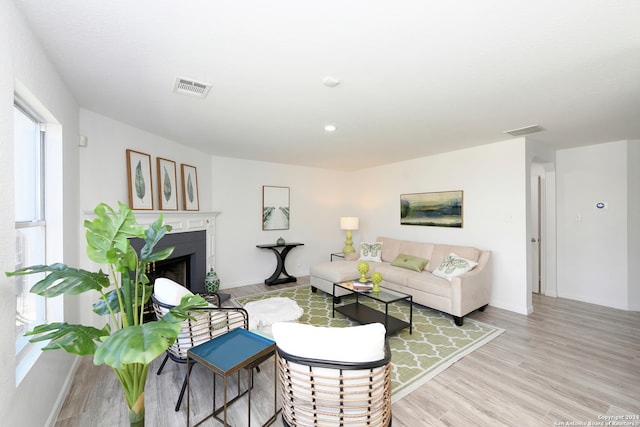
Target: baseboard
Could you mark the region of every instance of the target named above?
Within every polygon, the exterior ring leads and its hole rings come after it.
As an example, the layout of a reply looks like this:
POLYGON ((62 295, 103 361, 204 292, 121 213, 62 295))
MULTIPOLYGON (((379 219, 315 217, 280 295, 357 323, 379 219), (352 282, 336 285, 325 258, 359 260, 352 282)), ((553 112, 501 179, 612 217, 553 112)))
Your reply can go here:
POLYGON ((580 295, 568 294, 563 293, 559 293, 558 297, 576 301, 615 309, 629 311, 635 311, 629 306, 625 304, 620 304, 612 303, 608 301, 605 302, 591 298, 580 295))
POLYGON ((502 302, 498 301, 492 300, 489 304, 490 307, 493 307, 502 309, 520 314, 526 315, 530 314, 527 306, 516 306, 512 304, 500 303, 502 302))
POLYGON ((629 305, 629 311, 640 311, 640 305, 639 305, 631 304, 633 305, 629 305))
POLYGON ((70 389, 81 359, 81 356, 75 356, 74 360, 70 368, 62 388, 59 393, 55 403, 51 410, 51 411, 45 425, 47 427, 54 427, 57 421, 57 419, 63 406, 67 396, 70 389))

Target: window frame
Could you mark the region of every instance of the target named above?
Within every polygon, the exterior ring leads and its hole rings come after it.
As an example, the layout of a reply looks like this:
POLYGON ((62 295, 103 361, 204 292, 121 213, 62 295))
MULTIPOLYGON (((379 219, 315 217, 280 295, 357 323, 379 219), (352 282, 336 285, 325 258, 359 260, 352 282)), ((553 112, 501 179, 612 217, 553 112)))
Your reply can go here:
MULTIPOLYGON (((33 122, 34 126, 38 128, 38 140, 35 154, 37 157, 35 161, 36 166, 33 170, 38 174, 35 180, 36 192, 34 219, 30 220, 15 220, 15 228, 16 232, 23 229, 38 229, 42 230, 43 237, 42 244, 42 262, 46 262, 47 256, 47 235, 46 212, 46 188, 45 184, 46 166, 46 126, 41 119, 20 101, 17 98, 14 102, 14 115, 17 113, 16 110, 33 122)), ((25 359, 32 357, 28 354, 32 352, 34 347, 40 347, 30 343, 28 338, 24 334, 30 327, 21 333, 16 332, 16 358, 18 366, 25 359)), ((46 299, 40 296, 36 296, 35 301, 37 313, 35 323, 42 323, 47 321, 47 308, 46 299)), ((15 134, 13 144, 16 144, 15 134)))
MULTIPOLYGON (((40 129, 40 141, 42 148, 40 189, 42 194, 41 214, 45 223, 44 228, 45 238, 44 249, 45 264, 51 264, 64 261, 64 234, 63 219, 64 213, 63 192, 63 143, 62 126, 51 113, 29 90, 26 86, 16 79, 14 83, 14 104, 16 108, 39 124, 40 129)), ((16 388, 43 354, 42 349, 49 341, 33 343, 28 343, 20 354, 16 355, 15 362, 16 388)), ((55 298, 43 298, 44 310, 46 317, 41 323, 39 319, 37 324, 64 321, 64 296, 59 296, 55 298)), ((14 228, 18 231, 18 226, 39 226, 38 221, 32 224, 27 224, 23 221, 14 228)), ((14 219, 14 223, 20 223, 14 219)))

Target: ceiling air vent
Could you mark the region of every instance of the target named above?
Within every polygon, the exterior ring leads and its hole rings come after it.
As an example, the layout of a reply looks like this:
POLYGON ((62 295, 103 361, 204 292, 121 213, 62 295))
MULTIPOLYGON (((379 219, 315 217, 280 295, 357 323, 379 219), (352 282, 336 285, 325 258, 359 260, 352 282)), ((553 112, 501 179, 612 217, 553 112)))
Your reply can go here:
POLYGON ((211 87, 211 84, 203 83, 191 80, 178 77, 175 82, 173 92, 204 98, 207 96, 211 87))
POLYGON ((539 125, 535 124, 530 126, 520 128, 506 131, 503 133, 507 133, 513 136, 521 136, 537 132, 543 131, 545 129, 539 125))

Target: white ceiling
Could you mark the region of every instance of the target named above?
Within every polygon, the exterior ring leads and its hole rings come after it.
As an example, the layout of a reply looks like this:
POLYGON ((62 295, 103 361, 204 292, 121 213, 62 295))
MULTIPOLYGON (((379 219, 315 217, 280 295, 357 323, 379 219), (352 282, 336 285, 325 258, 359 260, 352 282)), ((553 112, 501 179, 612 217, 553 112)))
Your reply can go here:
POLYGON ((640 0, 438 0, 187 0, 15 0, 82 107, 217 156, 232 157, 343 170, 374 166, 509 139, 503 131, 539 123, 546 130, 530 136, 559 149, 625 139, 640 139, 640 0), (172 92, 176 76, 213 84, 205 100, 172 92), (342 81, 335 89, 324 86, 321 80, 329 74, 342 81), (338 127, 332 134, 322 130, 330 122, 338 127))

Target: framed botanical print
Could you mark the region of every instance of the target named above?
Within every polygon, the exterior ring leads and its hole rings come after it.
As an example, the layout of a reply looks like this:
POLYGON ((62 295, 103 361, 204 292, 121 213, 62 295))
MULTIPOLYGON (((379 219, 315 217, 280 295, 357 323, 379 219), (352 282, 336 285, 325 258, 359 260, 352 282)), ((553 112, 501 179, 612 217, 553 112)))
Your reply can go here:
POLYGON ((285 230, 289 229, 290 199, 290 191, 289 187, 263 186, 262 225, 262 230, 285 230))
POLYGON ((128 149, 126 150, 129 200, 129 205, 131 209, 138 210, 154 210, 152 183, 151 176, 151 155, 128 149))
POLYGON ((177 188, 176 167, 176 163, 170 160, 158 157, 157 159, 158 191, 159 209, 164 210, 178 210, 177 188))
POLYGON ((197 171, 196 167, 189 165, 181 164, 182 189, 183 199, 183 209, 189 211, 199 211, 198 185, 197 180, 197 171))

